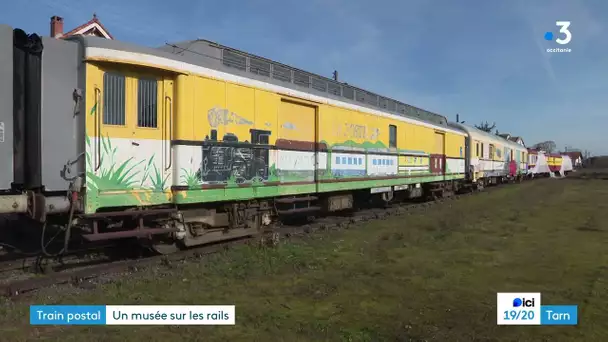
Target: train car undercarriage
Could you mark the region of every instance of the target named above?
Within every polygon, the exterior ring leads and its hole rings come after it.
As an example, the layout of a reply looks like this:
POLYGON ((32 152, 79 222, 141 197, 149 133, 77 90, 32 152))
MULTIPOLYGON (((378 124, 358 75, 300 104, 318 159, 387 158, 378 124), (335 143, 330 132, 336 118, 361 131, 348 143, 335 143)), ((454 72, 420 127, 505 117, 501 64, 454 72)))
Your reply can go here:
POLYGON ((281 223, 300 218, 312 219, 347 211, 356 211, 362 208, 387 206, 392 203, 424 198, 434 200, 472 189, 471 184, 467 184, 464 180, 385 187, 330 193, 322 193, 247 201, 217 203, 209 205, 167 206, 122 208, 90 214, 78 214, 81 204, 78 196, 54 197, 45 197, 40 194, 28 193, 11 197, 0 197, 2 209, 1 213, 17 213, 31 224, 38 225, 43 233, 49 225, 55 227, 54 236, 64 234, 64 248, 54 256, 68 253, 75 248, 113 240, 136 239, 139 244, 158 254, 170 254, 186 248, 239 238, 261 236, 267 233, 272 233, 281 223))

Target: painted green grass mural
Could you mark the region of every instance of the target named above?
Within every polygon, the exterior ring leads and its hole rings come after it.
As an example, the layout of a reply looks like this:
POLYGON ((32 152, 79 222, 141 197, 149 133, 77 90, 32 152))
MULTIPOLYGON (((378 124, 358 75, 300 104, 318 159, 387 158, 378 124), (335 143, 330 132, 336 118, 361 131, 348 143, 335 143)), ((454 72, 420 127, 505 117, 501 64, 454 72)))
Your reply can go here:
POLYGON ((155 164, 153 163, 155 155, 150 158, 150 161, 144 172, 144 177, 148 178, 149 177, 151 181, 152 185, 152 190, 161 192, 166 189, 166 184, 169 174, 168 174, 163 178, 161 174, 155 164))
POLYGON ((136 163, 131 157, 117 166, 115 160, 117 151, 117 147, 113 147, 109 137, 101 137, 102 147, 100 159, 100 169, 96 172, 92 170, 96 170, 93 165, 91 156, 89 152, 91 148, 90 137, 86 137, 87 150, 86 157, 88 165, 87 176, 87 186, 99 191, 108 190, 129 190, 134 188, 138 182, 136 178, 139 172, 133 171, 135 167, 141 164, 143 161, 136 163))
MULTIPOLYGON (((297 171, 281 170, 277 169, 274 163, 268 168, 269 174, 268 178, 265 182, 291 182, 310 181, 314 181, 314 171, 297 171)), ((264 180, 261 178, 259 178, 259 184, 264 186, 264 180)))
POLYGON ((113 146, 111 139, 107 136, 101 136, 101 142, 100 161, 99 170, 95 171, 90 152, 92 150, 91 145, 90 138, 86 136, 87 151, 86 156, 88 168, 87 169, 87 187, 98 191, 119 190, 128 190, 141 189, 159 191, 164 191, 169 174, 163 178, 161 173, 154 163, 155 155, 149 158, 144 168, 143 172, 134 170, 147 160, 143 160, 137 161, 132 157, 120 163, 116 163, 116 155, 120 152, 117 147, 113 146), (149 179, 153 186, 144 187, 144 184, 149 179))
POLYGON ((196 173, 194 171, 186 169, 187 168, 183 168, 181 169, 183 173, 180 178, 185 185, 190 189, 198 189, 200 188, 200 184, 199 179, 196 177, 196 173))

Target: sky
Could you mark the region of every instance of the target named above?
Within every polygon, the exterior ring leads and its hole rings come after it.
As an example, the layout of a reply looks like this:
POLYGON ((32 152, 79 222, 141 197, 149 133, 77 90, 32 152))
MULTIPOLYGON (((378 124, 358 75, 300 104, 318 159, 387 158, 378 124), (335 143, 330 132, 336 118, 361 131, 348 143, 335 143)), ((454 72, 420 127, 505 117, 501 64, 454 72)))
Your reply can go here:
POLYGON ((608 154, 608 0, 599 0, 291 0, 210 1, 192 0, 103 0, 16 0, 3 5, 0 22, 42 35, 49 35, 51 15, 62 16, 66 32, 90 19, 94 13, 117 40, 155 47, 171 42, 203 38, 329 77, 337 70, 342 81, 445 116, 455 122, 457 112, 466 124, 478 124, 483 121, 495 122, 498 131, 522 137, 528 146, 546 140, 554 140, 561 151, 567 146, 590 151, 594 155, 608 154), (564 46, 544 39, 545 32, 550 31, 557 37, 562 37, 555 21, 570 21, 571 42, 564 46), (548 53, 546 48, 571 48, 570 53, 548 53))

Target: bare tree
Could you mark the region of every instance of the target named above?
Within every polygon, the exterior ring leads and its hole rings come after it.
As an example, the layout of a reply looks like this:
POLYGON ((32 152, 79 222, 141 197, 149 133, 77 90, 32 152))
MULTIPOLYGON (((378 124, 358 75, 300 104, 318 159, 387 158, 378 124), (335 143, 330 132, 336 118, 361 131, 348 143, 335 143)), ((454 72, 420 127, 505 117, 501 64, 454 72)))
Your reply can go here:
POLYGON ((556 150, 556 143, 553 141, 546 141, 538 143, 532 146, 534 147, 532 148, 544 151, 548 153, 551 153, 556 150))
POLYGON ((475 125, 475 127, 481 130, 489 133, 492 132, 493 129, 495 129, 496 125, 497 124, 493 123, 490 125, 486 120, 479 125, 475 125))

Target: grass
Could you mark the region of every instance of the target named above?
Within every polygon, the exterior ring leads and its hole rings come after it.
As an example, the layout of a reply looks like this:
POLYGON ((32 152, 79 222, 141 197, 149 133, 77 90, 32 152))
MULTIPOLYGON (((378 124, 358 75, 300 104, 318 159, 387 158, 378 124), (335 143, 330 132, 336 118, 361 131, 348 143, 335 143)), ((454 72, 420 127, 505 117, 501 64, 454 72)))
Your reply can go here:
POLYGON ((608 253, 608 182, 600 180, 545 179, 509 187, 414 211, 410 214, 362 224, 348 230, 319 234, 271 249, 239 248, 205 259, 204 263, 190 263, 144 270, 91 290, 63 288, 42 292, 27 303, 7 302, 0 306, 2 333, 0 340, 21 341, 38 339, 72 341, 322 341, 608 341, 608 253), (95 304, 236 304, 236 326, 172 326, 77 327, 29 327, 28 303, 95 304), (579 325, 575 327, 525 326, 496 326, 496 292, 542 292, 542 304, 579 304, 579 325))

